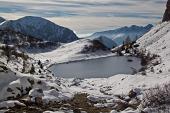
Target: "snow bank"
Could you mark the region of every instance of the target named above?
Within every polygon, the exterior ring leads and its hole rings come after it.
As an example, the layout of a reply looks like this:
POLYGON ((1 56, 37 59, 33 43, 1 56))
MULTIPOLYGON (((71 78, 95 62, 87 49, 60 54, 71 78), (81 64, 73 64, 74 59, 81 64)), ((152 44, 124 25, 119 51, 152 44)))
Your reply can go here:
POLYGON ((8 100, 10 101, 6 101, 0 102, 0 109, 5 108, 11 108, 17 106, 26 106, 26 105, 16 100, 8 100))

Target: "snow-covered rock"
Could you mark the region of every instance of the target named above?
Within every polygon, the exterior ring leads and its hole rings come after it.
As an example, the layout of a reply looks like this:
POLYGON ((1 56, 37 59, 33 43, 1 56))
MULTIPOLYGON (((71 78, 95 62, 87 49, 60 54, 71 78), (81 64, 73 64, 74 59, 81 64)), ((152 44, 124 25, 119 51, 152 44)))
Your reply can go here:
POLYGON ((7 85, 2 88, 0 95, 0 100, 11 99, 15 99, 13 98, 19 97, 23 95, 28 93, 28 92, 31 88, 32 87, 30 82, 28 81, 29 79, 29 77, 18 77, 18 79, 8 83, 7 85))
POLYGON ((59 102, 64 100, 68 100, 72 98, 74 96, 70 93, 69 93, 57 91, 54 89, 50 90, 48 90, 44 91, 43 101, 46 103, 51 102, 59 102))
POLYGON ((115 110, 113 110, 109 113, 119 113, 115 110))
POLYGON ((67 28, 57 25, 54 23, 50 21, 40 17, 39 17, 28 16, 21 18, 17 20, 10 20, 5 22, 0 25, 0 29, 3 30, 11 30, 17 32, 40 39, 53 42, 60 42, 65 43, 74 41, 78 39, 78 38, 75 33, 71 30, 67 28))
POLYGON ((18 77, 17 73, 14 72, 7 67, 3 64, 0 63, 0 89, 1 89, 5 86, 9 84, 11 82, 17 79, 18 79, 18 77))
POLYGON ((29 91, 29 96, 32 97, 40 97, 44 96, 43 90, 38 88, 36 88, 29 91))
POLYGON ((11 108, 17 106, 21 106, 22 107, 26 106, 26 105, 16 100, 8 100, 10 101, 6 101, 0 102, 0 109, 5 108, 11 108))

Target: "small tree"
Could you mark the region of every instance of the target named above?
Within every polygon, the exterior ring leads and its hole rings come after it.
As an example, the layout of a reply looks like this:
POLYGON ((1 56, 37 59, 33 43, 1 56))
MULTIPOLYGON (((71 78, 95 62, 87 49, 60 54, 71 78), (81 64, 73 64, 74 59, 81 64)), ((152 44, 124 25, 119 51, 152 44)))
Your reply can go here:
POLYGON ((43 68, 43 66, 40 60, 38 61, 38 65, 39 65, 42 70, 43 68))
POLYGON ((41 65, 41 61, 39 59, 38 63, 39 67, 41 65))
POLYGON ((35 68, 33 64, 32 65, 30 70, 30 74, 34 74, 35 72, 35 68))
POLYGON ((22 73, 24 73, 26 68, 26 62, 24 60, 23 63, 22 73))
POLYGON ((132 42, 129 36, 128 35, 124 42, 125 46, 127 44, 130 44, 132 42))

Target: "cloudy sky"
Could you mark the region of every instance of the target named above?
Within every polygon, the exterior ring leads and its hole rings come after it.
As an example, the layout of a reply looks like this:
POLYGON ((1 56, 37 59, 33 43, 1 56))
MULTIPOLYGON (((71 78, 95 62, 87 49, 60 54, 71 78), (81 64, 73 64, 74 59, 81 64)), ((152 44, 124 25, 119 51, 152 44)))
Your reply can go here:
POLYGON ((167 0, 0 0, 0 16, 4 17, 7 19, 16 19, 25 16, 29 15, 38 16, 44 17, 58 24, 63 26, 68 27, 76 32, 77 34, 82 35, 104 30, 113 29, 122 26, 135 24, 138 25, 145 25, 150 23, 154 24, 159 22, 161 19, 165 9, 165 5, 167 0))

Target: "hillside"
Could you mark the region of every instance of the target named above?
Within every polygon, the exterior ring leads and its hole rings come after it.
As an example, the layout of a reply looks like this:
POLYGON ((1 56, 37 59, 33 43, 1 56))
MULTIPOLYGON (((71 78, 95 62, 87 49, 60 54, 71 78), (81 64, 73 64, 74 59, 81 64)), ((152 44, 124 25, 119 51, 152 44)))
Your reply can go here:
POLYGON ((85 60, 94 58, 110 56, 113 54, 109 51, 105 51, 101 50, 95 52, 91 52, 83 53, 83 50, 85 46, 89 46, 92 45, 91 41, 87 39, 80 39, 82 40, 78 40, 67 44, 65 44, 54 50, 49 52, 42 53, 36 54, 31 54, 30 52, 30 56, 34 57, 35 59, 39 58, 38 59, 46 60, 50 60, 52 64, 55 63, 69 62, 70 61, 85 60))
POLYGON ((140 45, 142 49, 143 48, 151 52, 152 53, 160 55, 161 59, 161 64, 155 67, 155 70, 161 70, 166 73, 169 73, 170 71, 170 48, 169 50, 170 46, 169 44, 170 42, 170 24, 169 22, 165 22, 161 24, 160 24, 155 27, 149 32, 146 34, 141 38, 137 41, 140 45))

